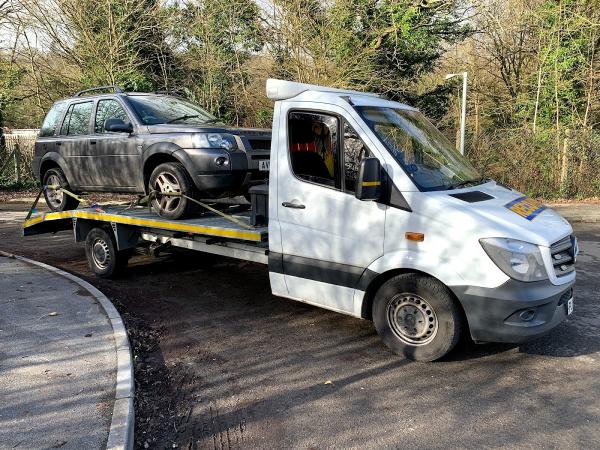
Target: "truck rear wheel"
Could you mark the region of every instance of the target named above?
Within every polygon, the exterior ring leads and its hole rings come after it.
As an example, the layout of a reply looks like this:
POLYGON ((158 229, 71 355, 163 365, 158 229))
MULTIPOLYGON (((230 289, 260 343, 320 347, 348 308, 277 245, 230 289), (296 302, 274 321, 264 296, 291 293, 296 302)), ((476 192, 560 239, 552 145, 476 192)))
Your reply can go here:
POLYGON ((57 167, 53 167, 45 172, 42 180, 43 186, 56 186, 59 188, 46 188, 44 191, 44 196, 47 204, 50 209, 57 212, 76 209, 79 203, 76 199, 61 191, 60 188, 70 190, 69 184, 63 171, 57 167))
POLYGON ((170 162, 161 164, 154 169, 150 176, 149 183, 149 191, 156 191, 156 198, 152 200, 152 207, 158 212, 160 216, 171 219, 183 219, 191 215, 196 208, 194 203, 185 198, 163 194, 181 193, 193 197, 195 191, 193 183, 185 168, 181 163, 170 162))
POLYGON ((114 235, 102 228, 94 228, 87 234, 85 245, 86 257, 91 271, 100 278, 111 278, 120 275, 127 265, 131 252, 127 250, 118 252, 115 240, 114 235))
POLYGON ((416 361, 433 361, 442 357, 452 350, 459 340, 462 329, 462 316, 459 308, 448 289, 436 279, 412 273, 397 275, 384 283, 377 292, 373 304, 373 321, 378 333, 383 341, 394 353, 416 361))

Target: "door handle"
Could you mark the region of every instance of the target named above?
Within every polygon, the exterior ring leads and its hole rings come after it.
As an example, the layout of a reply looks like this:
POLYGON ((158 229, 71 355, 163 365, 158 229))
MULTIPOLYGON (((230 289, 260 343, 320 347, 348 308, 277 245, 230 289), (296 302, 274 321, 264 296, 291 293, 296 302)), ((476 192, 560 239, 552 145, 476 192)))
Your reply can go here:
POLYGON ((62 142, 56 142, 55 144, 58 146, 62 145, 62 142))
POLYGON ((91 140, 90 143, 90 145, 96 145, 97 141, 93 140, 91 140))
POLYGON ((292 208, 297 209, 305 209, 305 205, 296 203, 288 202, 283 202, 282 205, 284 207, 292 208))

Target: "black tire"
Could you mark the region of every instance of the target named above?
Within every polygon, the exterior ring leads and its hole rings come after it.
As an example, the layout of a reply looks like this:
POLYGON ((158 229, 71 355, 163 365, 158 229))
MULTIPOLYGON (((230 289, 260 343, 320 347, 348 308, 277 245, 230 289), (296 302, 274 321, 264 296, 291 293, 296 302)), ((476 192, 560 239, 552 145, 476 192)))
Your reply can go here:
POLYGON ((122 251, 118 251, 113 233, 101 228, 93 228, 88 234, 86 238, 85 247, 86 256, 90 270, 99 277, 104 278, 113 278, 122 274, 127 264, 132 252, 127 250, 122 251))
MULTIPOLYGON (((148 191, 168 192, 180 192, 192 198, 196 198, 196 192, 194 184, 186 170, 182 164, 173 162, 169 162, 158 165, 152 172, 149 179, 148 191)), ((152 207, 157 211, 160 216, 171 219, 183 219, 190 216, 196 209, 196 205, 187 199, 182 197, 176 197, 157 194, 156 198, 152 200, 152 207)))
MULTIPOLYGON (((55 189, 50 189, 48 188, 44 190, 44 197, 49 208, 53 211, 66 211, 76 209, 79 204, 79 201, 63 192, 55 189)), ((67 190, 72 191, 64 173, 61 168, 55 167, 45 171, 42 181, 44 186, 57 185, 67 190)))
POLYGON ((447 287, 434 278, 409 273, 395 276, 383 284, 376 293, 373 305, 373 319, 375 327, 382 340, 394 353, 416 361, 433 361, 442 357, 452 350, 459 340, 462 329, 462 315, 459 307, 447 287))

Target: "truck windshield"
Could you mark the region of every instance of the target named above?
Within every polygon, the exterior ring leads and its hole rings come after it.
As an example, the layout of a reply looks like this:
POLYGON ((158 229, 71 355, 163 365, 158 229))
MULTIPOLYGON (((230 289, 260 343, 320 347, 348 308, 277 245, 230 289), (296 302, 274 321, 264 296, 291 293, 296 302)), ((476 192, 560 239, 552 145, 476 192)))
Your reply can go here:
POLYGON ((395 108, 366 106, 356 107, 359 113, 371 129, 384 144, 395 159, 410 177, 420 190, 424 191, 452 189, 477 184, 485 181, 463 156, 459 153, 443 134, 428 121, 423 114, 417 111, 395 108))
POLYGON ((201 107, 175 97, 164 95, 139 95, 129 94, 127 98, 144 125, 149 125, 171 123, 201 124, 214 123, 220 123, 220 121, 201 107))

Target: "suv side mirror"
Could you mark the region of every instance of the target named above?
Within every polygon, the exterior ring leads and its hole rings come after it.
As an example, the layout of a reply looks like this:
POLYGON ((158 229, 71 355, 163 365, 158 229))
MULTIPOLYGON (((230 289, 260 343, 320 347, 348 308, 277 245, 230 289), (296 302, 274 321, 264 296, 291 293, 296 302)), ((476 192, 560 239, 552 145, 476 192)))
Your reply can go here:
POLYGON ((356 185, 355 195, 358 200, 378 200, 381 196, 382 189, 381 187, 382 183, 381 166, 379 160, 374 157, 369 157, 362 160, 356 185))
POLYGON ((133 127, 130 122, 126 122, 121 119, 116 118, 112 118, 106 120, 104 124, 104 129, 107 131, 112 132, 133 133, 133 127))

